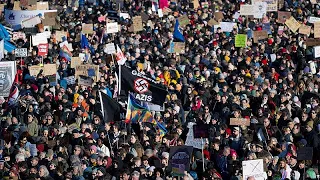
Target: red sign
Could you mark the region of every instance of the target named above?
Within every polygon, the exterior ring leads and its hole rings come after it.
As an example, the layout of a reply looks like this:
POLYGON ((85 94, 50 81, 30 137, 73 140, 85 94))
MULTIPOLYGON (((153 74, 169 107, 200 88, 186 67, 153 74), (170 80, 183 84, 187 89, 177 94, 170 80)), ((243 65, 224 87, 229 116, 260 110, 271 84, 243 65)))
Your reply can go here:
POLYGON ((39 44, 38 47, 38 55, 40 56, 44 56, 48 54, 48 44, 39 44))

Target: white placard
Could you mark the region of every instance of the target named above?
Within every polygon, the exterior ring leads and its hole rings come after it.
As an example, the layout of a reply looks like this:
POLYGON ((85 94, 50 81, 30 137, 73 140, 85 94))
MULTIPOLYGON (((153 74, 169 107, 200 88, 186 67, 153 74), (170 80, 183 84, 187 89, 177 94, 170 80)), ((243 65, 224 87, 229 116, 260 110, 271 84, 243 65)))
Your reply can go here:
POLYGON ((163 13, 162 9, 159 8, 158 11, 158 15, 161 19, 163 17, 163 13))
POLYGON ((51 36, 51 32, 49 31, 45 31, 41 33, 37 33, 36 36, 45 36, 48 40, 51 36))
POLYGON ((16 48, 15 51, 15 56, 18 57, 27 57, 28 56, 28 52, 27 48, 16 48))
POLYGON ((318 17, 308 17, 308 22, 311 23, 319 22, 320 20, 320 18, 318 17))
POLYGON ((254 5, 253 10, 254 14, 254 18, 263 18, 264 15, 266 15, 267 9, 267 3, 265 2, 255 2, 254 5))
POLYGON ((320 57, 320 46, 315 46, 314 49, 314 57, 316 58, 320 57))
POLYGON ((246 16, 250 15, 254 15, 253 8, 255 7, 252 5, 241 5, 240 8, 240 15, 246 16))
POLYGON ((33 46, 38 46, 40 44, 44 44, 48 43, 48 40, 46 36, 34 35, 32 35, 32 42, 33 46))
POLYGON ((119 30, 118 23, 116 22, 114 23, 107 23, 107 31, 108 35, 110 33, 117 33, 119 30))
POLYGON ((22 27, 27 28, 31 27, 35 27, 36 25, 41 23, 41 20, 39 16, 35 16, 35 17, 22 21, 22 27))
POLYGON ((215 31, 218 30, 216 29, 220 27, 223 32, 232 32, 234 27, 238 26, 237 25, 237 23, 229 22, 220 22, 220 24, 218 25, 214 25, 214 29, 215 31))
POLYGON ((105 53, 110 54, 116 53, 116 51, 114 43, 108 43, 110 44, 106 44, 104 50, 105 53))
POLYGON ((258 160, 254 160, 242 161, 243 175, 243 179, 247 179, 248 177, 252 176, 256 179, 254 180, 264 180, 265 173, 264 172, 263 163, 263 159, 256 159, 258 160))
POLYGON ((120 15, 120 19, 122 17, 124 19, 130 19, 130 15, 127 13, 120 13, 119 17, 120 15))

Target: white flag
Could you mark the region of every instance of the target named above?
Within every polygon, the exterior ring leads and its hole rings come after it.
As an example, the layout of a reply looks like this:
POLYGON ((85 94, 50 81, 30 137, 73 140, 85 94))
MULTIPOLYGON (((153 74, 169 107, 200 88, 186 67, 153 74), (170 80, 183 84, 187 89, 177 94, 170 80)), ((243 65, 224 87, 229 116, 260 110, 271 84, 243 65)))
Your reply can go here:
POLYGON ((126 64, 124 63, 128 60, 127 59, 124 55, 122 51, 118 45, 117 44, 117 48, 116 59, 118 64, 121 65, 126 64))

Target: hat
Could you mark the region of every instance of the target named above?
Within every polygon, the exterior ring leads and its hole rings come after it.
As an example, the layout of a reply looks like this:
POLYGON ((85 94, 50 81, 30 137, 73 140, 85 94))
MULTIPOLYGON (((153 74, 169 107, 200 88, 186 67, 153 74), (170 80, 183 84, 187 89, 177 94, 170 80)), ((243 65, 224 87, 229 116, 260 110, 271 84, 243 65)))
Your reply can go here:
POLYGON ((64 99, 68 100, 68 94, 67 96, 66 94, 62 96, 62 99, 64 99))
POLYGON ((307 121, 307 126, 311 127, 312 128, 313 128, 314 122, 313 121, 309 121, 308 123, 307 121))
POLYGON ((76 103, 73 103, 72 107, 77 108, 80 106, 76 103))
POLYGON ((87 129, 86 127, 85 132, 88 132, 90 135, 92 132, 88 127, 87 129))
POLYGON ((49 112, 46 112, 45 114, 46 118, 47 116, 51 116, 53 115, 49 112))
POLYGON ((97 151, 97 147, 94 145, 93 145, 90 147, 90 151, 91 149, 97 151))
POLYGON ((258 147, 259 147, 263 148, 263 144, 260 142, 259 142, 255 145, 258 147))
POLYGON ((72 133, 78 133, 80 132, 76 129, 72 130, 72 133))
POLYGON ((240 128, 238 127, 234 127, 234 130, 239 131, 240 131, 240 128))
POLYGON ((90 157, 90 159, 97 159, 98 157, 98 155, 96 154, 92 154, 90 157))
POLYGON ((296 124, 300 123, 300 121, 298 117, 295 117, 293 120, 294 123, 296 124))

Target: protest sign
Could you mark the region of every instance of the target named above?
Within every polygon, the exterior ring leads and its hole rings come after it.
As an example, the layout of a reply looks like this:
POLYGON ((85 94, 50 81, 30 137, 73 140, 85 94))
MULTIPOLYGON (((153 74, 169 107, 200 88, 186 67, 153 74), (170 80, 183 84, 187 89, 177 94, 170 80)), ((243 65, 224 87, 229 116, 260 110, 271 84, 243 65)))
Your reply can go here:
POLYGON ((319 22, 320 20, 320 18, 319 17, 315 17, 311 16, 309 17, 308 18, 308 22, 311 23, 319 22))
POLYGON ((116 53, 116 51, 114 43, 108 43, 110 44, 106 44, 104 50, 105 53, 110 54, 116 53))
POLYGON ((0 62, 0 96, 7 97, 9 96, 10 90, 15 77, 16 71, 16 62, 14 61, 4 61, 0 62))
POLYGON ((112 23, 107 23, 106 25, 107 29, 106 27, 107 30, 106 30, 108 34, 111 33, 117 33, 119 30, 118 23, 116 22, 112 23))
POLYGON ((320 39, 308 38, 306 40, 306 44, 308 47, 311 46, 320 46, 320 39))
POLYGON ((143 30, 142 20, 141 16, 136 16, 132 18, 133 24, 131 26, 133 30, 133 32, 138 32, 143 30))
POLYGON ((219 21, 223 20, 224 16, 222 12, 220 10, 219 12, 215 12, 214 14, 215 18, 215 20, 219 21))
POLYGON ((313 158, 313 147, 302 147, 298 149, 297 152, 297 160, 312 160, 313 158))
POLYGON ((170 164, 172 168, 172 175, 175 176, 184 176, 184 172, 190 170, 190 163, 192 155, 193 149, 193 147, 191 146, 173 146, 171 147, 170 148, 170 154, 169 158, 170 160, 170 164))
POLYGON ((94 78, 93 78, 95 82, 99 80, 98 77, 99 79, 99 66, 97 65, 91 65, 87 64, 85 65, 80 65, 76 66, 75 71, 75 77, 78 78, 80 74, 81 75, 88 76, 88 77, 92 77, 93 74, 94 78))
POLYGON ((49 10, 49 6, 48 2, 37 2, 36 6, 37 4, 37 10, 49 10))
POLYGON ((246 47, 247 39, 247 35, 243 34, 237 34, 235 38, 235 47, 246 47))
POLYGON ((215 32, 220 26, 222 32, 232 32, 235 27, 236 29, 237 25, 238 24, 231 22, 220 22, 219 25, 215 25, 214 28, 215 32))
POLYGON ((55 32, 56 40, 57 42, 61 42, 63 37, 67 37, 67 32, 63 31, 57 31, 55 32))
POLYGON ((291 16, 291 12, 282 11, 278 11, 278 22, 281 23, 285 23, 287 19, 289 19, 291 16))
POLYGON ((219 24, 216 20, 212 18, 212 19, 208 21, 208 25, 212 27, 212 26, 216 25, 220 25, 219 24))
POLYGON ((174 53, 184 54, 185 52, 185 43, 183 42, 174 42, 174 53))
POLYGON ((267 3, 267 7, 266 11, 269 12, 273 12, 278 10, 278 0, 256 0, 252 1, 252 5, 253 4, 256 2, 265 2, 267 3))
POLYGON ((267 10, 267 3, 265 2, 255 2, 253 5, 253 14, 254 18, 261 18, 266 14, 267 10))
POLYGON ((24 20, 23 20, 21 24, 23 28, 25 27, 29 28, 27 27, 35 27, 36 25, 41 23, 41 20, 39 16, 34 16, 34 17, 24 20))
POLYGON ((87 34, 92 34, 94 32, 93 29, 93 24, 82 24, 82 33, 87 34))
MULTIPOLYGON (((130 19, 130 15, 127 13, 120 13, 119 17, 120 15, 120 18, 126 19, 130 19)), ((145 14, 145 13, 144 12, 144 14, 145 14)), ((141 14, 141 16, 142 16, 142 15, 141 14)))
POLYGON ((230 125, 239 126, 250 126, 250 119, 248 118, 230 118, 230 125))
POLYGON ((316 58, 320 57, 320 46, 315 46, 313 47, 314 53, 314 58, 316 58))
POLYGON ((320 38, 320 22, 315 22, 314 25, 314 29, 313 27, 314 33, 314 38, 320 38))
POLYGON ((192 4, 193 2, 193 7, 194 9, 198 9, 200 6, 199 0, 193 0, 192 4))
POLYGON ((253 5, 240 5, 240 15, 246 16, 250 15, 254 15, 253 8, 254 8, 253 5))
POLYGON ((299 29, 299 33, 302 34, 309 36, 310 35, 311 27, 312 26, 308 26, 303 24, 304 25, 301 25, 299 29))
POLYGON ((190 24, 190 21, 187 15, 183 15, 178 18, 178 19, 180 27, 184 27, 189 24, 190 24))
POLYGON ((209 130, 207 125, 205 124, 201 124, 197 125, 194 125, 193 128, 194 138, 208 138, 209 134, 208 132, 209 130))
POLYGON ((5 20, 8 24, 13 25, 18 25, 22 23, 20 22, 27 20, 31 18, 39 15, 40 13, 43 17, 45 12, 57 12, 57 10, 25 10, 21 11, 15 10, 10 10, 6 9, 5 14, 5 20))
POLYGON ((92 85, 94 82, 92 78, 90 77, 79 75, 78 82, 79 85, 88 86, 92 86, 92 85))
POLYGON ((188 131, 186 140, 185 145, 194 147, 195 148, 200 149, 204 148, 204 139, 196 138, 194 138, 194 134, 193 129, 194 123, 189 123, 188 126, 189 131, 188 131))
POLYGON ((163 17, 163 13, 162 9, 158 9, 158 15, 161 19, 163 17))
POLYGON ((42 68, 43 67, 41 67, 37 65, 33 65, 35 66, 30 66, 28 67, 30 76, 32 76, 36 77, 42 68))
POLYGON ((253 34, 254 42, 256 43, 260 40, 262 40, 268 38, 268 34, 267 31, 263 30, 261 31, 254 31, 253 34))
POLYGON ((52 26, 56 25, 56 22, 57 12, 45 12, 44 15, 44 19, 42 21, 43 25, 46 26, 52 26))
POLYGON ((38 46, 40 44, 44 44, 48 43, 48 40, 46 36, 40 35, 32 35, 32 45, 34 46, 38 46))
POLYGON ((56 74, 57 72, 57 65, 55 64, 44 64, 43 67, 43 73, 45 76, 50 75, 56 74))
POLYGON ((80 58, 81 57, 72 57, 71 60, 71 68, 75 68, 77 66, 82 64, 82 62, 80 58))
POLYGON ((141 12, 140 15, 142 19, 143 22, 144 20, 144 22, 149 20, 149 15, 143 12, 141 12))
POLYGON ((56 74, 52 74, 54 75, 48 75, 46 76, 48 79, 50 86, 56 86, 57 84, 57 78, 56 74))
POLYGON ((243 177, 243 179, 247 179, 248 177, 252 176, 256 179, 254 180, 264 180, 264 170, 263 159, 258 159, 256 160, 252 160, 242 161, 243 177))
POLYGON ((288 26, 291 31, 295 33, 300 27, 302 25, 297 21, 296 20, 292 15, 290 18, 286 20, 285 24, 288 26))
POLYGON ((48 49, 49 45, 47 44, 39 44, 38 47, 38 55, 41 56, 46 56, 48 53, 48 49))
POLYGON ((16 48, 15 51, 15 56, 18 57, 27 57, 28 56, 28 52, 27 48, 16 48))

